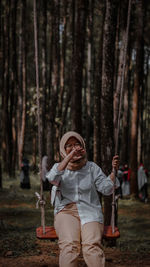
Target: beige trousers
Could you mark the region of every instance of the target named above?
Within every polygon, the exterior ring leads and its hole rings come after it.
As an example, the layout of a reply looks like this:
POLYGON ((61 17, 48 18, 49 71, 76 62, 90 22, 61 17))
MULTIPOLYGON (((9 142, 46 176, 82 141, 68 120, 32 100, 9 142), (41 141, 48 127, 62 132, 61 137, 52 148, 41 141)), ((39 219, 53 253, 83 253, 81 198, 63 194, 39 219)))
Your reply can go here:
POLYGON ((88 267, 105 267, 105 258, 104 253, 101 246, 101 242, 103 231, 103 225, 97 222, 93 222, 87 223, 82 226, 80 220, 77 209, 75 204, 70 204, 55 216, 55 220, 54 225, 59 239, 58 242, 60 251, 59 260, 59 267, 77 267, 78 257, 80 253, 80 248, 82 243, 82 251, 84 259, 88 267))

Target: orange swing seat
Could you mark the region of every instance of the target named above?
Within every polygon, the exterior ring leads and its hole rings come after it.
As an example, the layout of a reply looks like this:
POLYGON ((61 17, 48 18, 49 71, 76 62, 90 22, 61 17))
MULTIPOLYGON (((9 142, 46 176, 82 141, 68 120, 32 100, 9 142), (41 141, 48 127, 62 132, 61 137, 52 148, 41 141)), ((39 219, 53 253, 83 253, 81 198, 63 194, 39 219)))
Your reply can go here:
MULTIPOLYGON (((45 229, 45 233, 43 233, 43 227, 41 226, 37 228, 36 229, 36 234, 37 238, 42 239, 56 239, 58 238, 55 230, 54 226, 46 226, 45 229)), ((112 230, 112 226, 104 226, 104 230, 103 237, 105 239, 115 239, 120 237, 120 233, 118 227, 115 227, 115 231, 113 234, 112 230)))
POLYGON ((36 234, 37 238, 42 239, 56 239, 58 238, 54 227, 52 226, 46 226, 45 229, 45 233, 43 233, 43 227, 41 226, 37 228, 36 229, 36 234))
POLYGON ((113 234, 112 227, 113 226, 104 226, 104 230, 103 237, 105 239, 115 239, 120 237, 120 233, 118 227, 115 226, 114 232, 113 234))

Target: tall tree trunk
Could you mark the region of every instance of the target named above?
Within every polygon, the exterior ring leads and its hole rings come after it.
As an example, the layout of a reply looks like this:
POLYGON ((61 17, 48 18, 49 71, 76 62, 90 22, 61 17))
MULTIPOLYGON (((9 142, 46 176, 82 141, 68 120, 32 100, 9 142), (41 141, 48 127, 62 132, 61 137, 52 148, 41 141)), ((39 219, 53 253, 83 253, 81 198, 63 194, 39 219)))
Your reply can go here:
POLYGON ((53 135, 51 139, 51 130, 52 120, 51 118, 53 114, 52 113, 52 78, 53 60, 53 51, 54 47, 53 42, 54 44, 53 26, 53 16, 54 10, 53 12, 54 7, 53 6, 53 1, 52 3, 52 7, 50 11, 51 11, 52 16, 48 16, 47 19, 49 19, 48 22, 49 25, 50 23, 50 39, 49 56, 49 64, 48 81, 48 91, 47 114, 47 118, 46 135, 46 153, 48 157, 48 161, 51 163, 54 158, 54 148, 53 141, 54 143, 53 137, 53 135))
MULTIPOLYGON (((114 151, 113 127, 113 89, 114 67, 114 61, 115 43, 116 21, 116 15, 117 5, 118 1, 114 0, 115 1, 107 0, 106 3, 106 10, 104 27, 103 50, 102 74, 102 85, 101 118, 101 165, 104 171, 107 175, 111 170, 112 158, 114 151)), ((111 221, 111 197, 105 197, 104 200, 104 221, 105 225, 110 225, 111 221)))
POLYGON ((114 137, 116 137, 116 132, 118 124, 119 105, 120 101, 120 92, 122 80, 123 70, 124 53, 125 42, 126 38, 126 32, 124 29, 122 36, 123 36, 122 39, 122 45, 120 49, 119 60, 119 62, 117 76, 116 89, 114 93, 114 137))
MULTIPOLYGON (((72 89, 71 91, 72 85, 72 67, 74 63, 74 55, 75 37, 75 0, 70 1, 72 2, 68 1, 68 14, 69 12, 72 14, 69 18, 69 20, 68 24, 70 25, 71 31, 71 44, 70 46, 71 54, 68 60, 68 63, 67 70, 69 70, 68 74, 66 71, 65 76, 65 80, 68 80, 68 85, 64 88, 66 88, 66 99, 65 99, 63 107, 61 124, 60 129, 60 137, 61 137, 63 132, 64 132, 69 129, 68 128, 67 121, 70 120, 71 115, 70 114, 68 111, 70 107, 71 98, 72 94, 72 89)), ((67 57, 65 60, 66 61, 67 57)), ((65 33, 64 34, 65 36, 65 33)))
POLYGON ((26 79, 26 42, 25 38, 26 34, 26 0, 23 0, 21 3, 21 22, 20 29, 21 33, 20 40, 20 67, 19 65, 20 71, 20 78, 19 76, 20 82, 19 86, 20 88, 19 92, 18 107, 18 156, 19 168, 20 168, 23 156, 24 150, 25 129, 26 121, 26 92, 27 88, 26 79))
POLYGON ((129 31, 130 22, 131 8, 131 0, 129 0, 128 7, 127 17, 126 30, 123 30, 122 45, 120 53, 119 61, 118 74, 117 81, 117 85, 116 90, 114 96, 114 136, 116 144, 117 145, 116 148, 118 151, 118 141, 119 135, 118 137, 120 125, 121 112, 123 96, 124 88, 125 73, 126 65, 127 52, 129 31))
POLYGON ((143 47, 144 49, 143 42, 143 14, 144 16, 143 9, 143 1, 139 0, 137 4, 137 16, 138 20, 137 24, 136 35, 137 39, 136 40, 136 63, 135 67, 134 84, 133 93, 132 104, 132 108, 131 129, 131 144, 130 148, 131 150, 130 154, 131 158, 130 160, 131 164, 131 179, 130 183, 131 189, 131 194, 135 196, 136 196, 138 192, 137 183, 137 151, 138 131, 139 111, 139 104, 140 90, 142 85, 143 65, 143 47))
POLYGON ((121 145, 120 158, 120 162, 123 164, 129 164, 129 127, 130 106, 129 104, 130 102, 130 93, 129 95, 130 81, 131 75, 129 67, 130 67, 131 59, 131 53, 129 52, 127 60, 126 70, 125 75, 124 94, 123 107, 122 127, 122 131, 121 142, 120 147, 121 145))
POLYGON ((76 1, 76 5, 75 30, 75 42, 73 54, 73 63, 74 61, 72 68, 72 104, 71 108, 72 122, 72 130, 74 130, 80 133, 81 133, 82 129, 82 106, 81 108, 82 100, 82 78, 83 72, 84 56, 85 44, 86 30, 86 26, 87 12, 88 4, 87 0, 78 0, 76 1))
POLYGON ((8 107, 8 122, 6 123, 9 123, 7 135, 7 149, 6 147, 7 153, 7 164, 8 172, 9 176, 11 176, 12 170, 12 149, 13 151, 12 144, 12 111, 14 106, 13 103, 14 95, 14 91, 12 85, 13 81, 12 80, 11 74, 12 64, 12 60, 11 62, 12 57, 10 52, 12 47, 11 46, 11 41, 10 43, 11 37, 12 24, 11 21, 12 10, 11 7, 11 3, 9 0, 9 12, 8 29, 8 63, 9 61, 8 68, 8 74, 9 80, 8 87, 9 92, 8 107))
MULTIPOLYGON (((2 71, 3 63, 2 65, 3 59, 2 54, 3 48, 2 50, 3 46, 3 41, 2 41, 4 36, 3 31, 4 24, 4 20, 2 19, 0 21, 0 68, 2 71)), ((2 163, 1 157, 2 159, 1 151, 1 147, 2 147, 0 144, 0 188, 2 188, 2 165, 1 161, 2 163)), ((0 2, 0 18, 2 18, 3 10, 1 1, 0 2)), ((3 88, 3 74, 1 70, 1 75, 2 75, 0 83, 0 87, 3 88)), ((0 107, 0 118, 1 116, 1 105, 0 107)), ((2 95, 0 92, 0 96, 2 99, 2 95)), ((1 120, 0 123, 0 127, 2 130, 1 125, 1 120)), ((0 141, 2 137, 0 133, 0 141)), ((0 143, 1 145, 1 141, 0 143)))
POLYGON ((11 2, 11 26, 12 24, 11 31, 11 38, 12 42, 10 43, 12 44, 11 51, 12 51, 11 55, 11 70, 12 68, 11 75, 11 87, 10 106, 10 141, 9 145, 10 149, 10 157, 9 172, 10 176, 15 176, 16 156, 17 145, 17 141, 16 134, 17 136, 16 122, 17 108, 16 110, 17 102, 18 80, 17 67, 17 49, 16 34, 17 14, 17 7, 18 1, 15 1, 11 2))
MULTIPOLYGON (((104 26, 104 20, 105 16, 103 15, 102 21, 102 25, 100 34, 99 43, 99 48, 98 55, 95 60, 95 64, 94 79, 95 80, 94 87, 95 88, 94 93, 94 137, 93 135, 94 143, 93 150, 94 158, 94 162, 101 166, 101 152, 100 154, 101 148, 101 137, 100 139, 101 133, 101 122, 100 124, 101 118, 101 95, 102 77, 102 49, 103 43, 102 39, 104 26)), ((104 8, 102 13, 105 13, 104 8)))
POLYGON ((87 147, 87 156, 89 160, 91 157, 91 145, 90 147, 92 132, 92 109, 92 86, 92 70, 93 66, 92 62, 93 56, 92 58, 93 52, 93 31, 94 15, 93 17, 94 7, 95 1, 89 1, 89 5, 88 22, 88 34, 87 55, 87 87, 85 81, 86 90, 85 95, 86 93, 86 100, 84 104, 86 103, 86 108, 85 124, 85 128, 86 132, 85 135, 87 147))
POLYGON ((41 122, 40 103, 40 99, 39 80, 39 62, 38 43, 38 35, 37 16, 37 2, 38 1, 34 0, 33 10, 34 16, 34 36, 35 54, 35 62, 36 80, 36 91, 37 99, 36 97, 37 103, 37 113, 38 131, 38 145, 39 163, 40 182, 40 199, 41 217, 41 225, 43 228, 43 234, 45 234, 45 214, 43 194, 43 190, 42 175, 42 143, 41 126, 41 122))
MULTIPOLYGON (((142 163, 143 162, 144 164, 144 154, 146 154, 146 150, 144 148, 144 138, 145 140, 144 133, 146 132, 144 120, 145 120, 146 107, 148 94, 147 81, 147 77, 149 70, 148 64, 149 60, 149 53, 143 44, 143 69, 144 67, 143 73, 143 77, 144 77, 142 86, 141 87, 141 92, 139 104, 139 120, 138 139, 138 164, 142 163)), ((147 3, 148 2, 144 1, 143 6, 143 14, 144 12, 143 19, 143 28, 145 27, 147 18, 148 16, 148 12, 146 7, 147 3)))
POLYGON ((141 159, 147 166, 146 165, 147 170, 149 166, 149 162, 150 144, 150 140, 148 143, 147 140, 149 140, 150 130, 150 126, 149 128, 150 122, 150 118, 149 113, 150 115, 149 108, 150 98, 149 81, 149 67, 150 53, 149 49, 146 49, 145 52, 145 70, 144 87, 144 102, 143 119, 143 131, 141 134, 141 155, 142 159, 141 159))
POLYGON ((32 167, 34 171, 36 170, 37 162, 37 132, 36 134, 37 130, 38 129, 33 129, 32 134, 32 167))
POLYGON ((118 64, 120 51, 119 50, 119 46, 120 38, 119 40, 121 29, 123 28, 119 27, 122 25, 120 25, 121 19, 121 1, 119 1, 118 8, 117 22, 116 27, 116 31, 115 50, 114 61, 115 59, 114 66, 114 93, 115 95, 117 81, 118 77, 118 64))
POLYGON ((47 95, 47 1, 42 1, 42 64, 42 85, 43 89, 42 98, 42 123, 41 127, 42 141, 42 155, 45 155, 46 151, 46 146, 45 148, 46 140, 46 126, 47 120, 44 118, 48 118, 46 117, 47 95))
POLYGON ((9 67, 10 61, 10 51, 9 47, 10 43, 9 37, 10 39, 10 1, 8 0, 4 7, 4 32, 3 38, 4 42, 3 43, 3 65, 4 73, 3 71, 4 79, 3 77, 2 97, 2 108, 3 106, 2 115, 2 149, 3 167, 4 171, 8 173, 9 152, 9 103, 9 99, 10 95, 9 88, 9 84, 10 80, 9 75, 9 71, 10 65, 9 67))
POLYGON ((60 35, 61 35, 60 46, 60 90, 58 102, 58 110, 57 114, 59 121, 59 127, 57 127, 57 135, 59 139, 62 135, 62 128, 64 125, 63 112, 66 104, 65 102, 64 95, 67 90, 65 90, 65 83, 66 75, 65 71, 66 63, 66 58, 67 40, 67 32, 68 20, 69 20, 68 16, 69 10, 68 12, 69 5, 69 1, 64 1, 63 15, 62 20, 62 27, 60 35))
POLYGON ((117 2, 119 2, 115 0, 113 1, 107 0, 106 3, 106 11, 104 27, 103 50, 102 74, 102 85, 101 118, 101 161, 104 171, 108 174, 111 169, 111 164, 112 156, 114 152, 113 126, 113 79, 114 63, 115 41, 116 20, 116 16, 117 2))
MULTIPOLYGON (((2 4, 2 1, 0 1, 0 18, 1 16, 0 25, 0 68, 1 72, 0 87, 3 88, 4 86, 4 15, 3 17, 4 12, 4 8, 2 4)), ((3 138, 3 133, 1 130, 0 137, 0 145, 1 143, 0 150, 0 158, 2 159, 2 147, 3 143, 2 136, 3 138)), ((0 162, 1 166, 1 174, 0 179, 1 189, 2 187, 2 167, 3 161, 1 160, 0 162)), ((1 99, 3 98, 3 94, 4 90, 3 89, 0 91, 0 95, 1 99)), ((0 116, 2 119, 2 103, 0 106, 0 116)), ((2 120, 0 120, 0 129, 2 129, 2 120)))
POLYGON ((53 162, 54 161, 55 149, 55 144, 56 144, 55 140, 56 132, 55 126, 56 111, 57 113, 58 96, 60 81, 60 39, 59 41, 60 36, 59 32, 60 14, 60 1, 58 0, 54 0, 52 3, 52 15, 53 13, 52 20, 52 49, 53 53, 52 56, 52 76, 50 94, 50 108, 48 120, 49 120, 48 124, 47 135, 47 139, 49 143, 50 141, 50 147, 47 147, 48 156, 48 160, 49 162, 53 162))
POLYGON ((2 188, 2 171, 1 160, 0 163, 0 188, 2 188))

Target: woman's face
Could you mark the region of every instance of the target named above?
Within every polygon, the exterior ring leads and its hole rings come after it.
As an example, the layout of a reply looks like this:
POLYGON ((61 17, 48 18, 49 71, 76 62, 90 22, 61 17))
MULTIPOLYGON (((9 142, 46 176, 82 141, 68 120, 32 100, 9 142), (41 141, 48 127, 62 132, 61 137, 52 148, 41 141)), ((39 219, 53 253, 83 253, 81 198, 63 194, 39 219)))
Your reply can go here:
POLYGON ((70 137, 66 143, 65 146, 66 154, 69 154, 74 148, 79 149, 81 149, 82 146, 80 142, 74 137, 70 137))

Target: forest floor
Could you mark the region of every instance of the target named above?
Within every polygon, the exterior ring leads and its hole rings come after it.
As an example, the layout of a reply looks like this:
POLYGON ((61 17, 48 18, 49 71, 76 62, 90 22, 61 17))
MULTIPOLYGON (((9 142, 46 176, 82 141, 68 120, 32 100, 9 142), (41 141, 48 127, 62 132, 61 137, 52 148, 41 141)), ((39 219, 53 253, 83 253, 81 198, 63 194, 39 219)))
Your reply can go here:
MULTIPOLYGON (((59 253, 57 241, 43 240, 36 238, 36 228, 40 226, 40 209, 36 209, 36 200, 35 191, 40 192, 39 179, 37 175, 31 175, 31 189, 29 190, 20 188, 19 183, 19 174, 17 179, 9 179, 3 176, 3 189, 0 190, 0 267, 23 267, 27 266, 30 267, 58 267, 58 257, 59 253)), ((130 267, 128 266, 137 267, 146 267, 150 266, 150 197, 149 200, 146 204, 134 199, 119 199, 119 215, 118 224, 121 235, 114 247, 109 247, 104 244, 104 248, 106 259, 106 267, 130 267)), ((49 192, 44 192, 46 203, 46 225, 53 225, 53 210, 49 203, 49 192)), ((79 266, 86 266, 83 259, 82 254, 79 259, 79 266)), ((150 195, 150 184, 149 186, 149 197, 150 195)))

